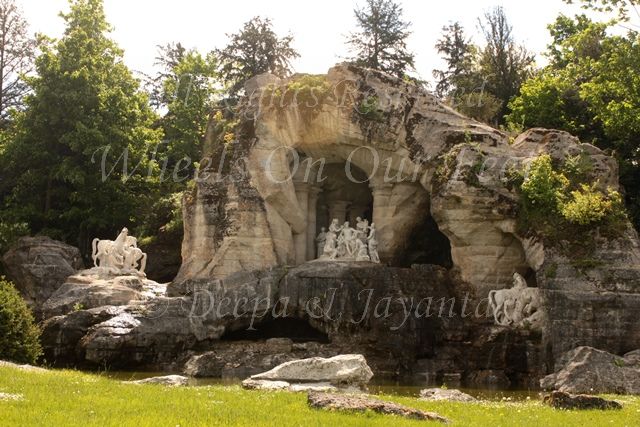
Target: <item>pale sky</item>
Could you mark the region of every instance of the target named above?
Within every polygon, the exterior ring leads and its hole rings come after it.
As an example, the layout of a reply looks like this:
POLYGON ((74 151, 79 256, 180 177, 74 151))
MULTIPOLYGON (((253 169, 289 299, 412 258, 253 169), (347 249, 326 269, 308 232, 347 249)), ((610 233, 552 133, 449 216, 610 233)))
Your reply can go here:
MULTIPOLYGON (((302 56, 293 63, 296 72, 323 73, 347 54, 343 36, 354 28, 353 10, 356 0, 273 1, 241 0, 217 2, 210 0, 105 0, 107 19, 115 29, 111 36, 125 51, 125 61, 133 70, 148 72, 152 70, 157 45, 180 41, 187 47, 206 52, 216 47, 222 47, 227 43, 226 33, 236 32, 246 21, 257 15, 272 17, 277 32, 281 35, 291 32, 295 37, 294 46, 302 56)), ((572 15, 580 11, 579 7, 567 5, 561 0, 539 0, 532 2, 517 0, 452 0, 433 2, 425 0, 401 0, 406 18, 413 23, 409 47, 416 55, 417 70, 423 79, 431 79, 431 71, 442 65, 434 46, 441 33, 442 26, 454 21, 460 21, 477 42, 481 40, 477 26, 477 17, 492 6, 500 5, 504 6, 517 38, 535 53, 543 52, 550 41, 546 27, 561 12, 572 15)), ((68 8, 68 0, 18 0, 33 31, 56 37, 60 36, 63 30, 63 22, 57 13, 68 8)), ((538 54, 538 63, 545 61, 538 54)))

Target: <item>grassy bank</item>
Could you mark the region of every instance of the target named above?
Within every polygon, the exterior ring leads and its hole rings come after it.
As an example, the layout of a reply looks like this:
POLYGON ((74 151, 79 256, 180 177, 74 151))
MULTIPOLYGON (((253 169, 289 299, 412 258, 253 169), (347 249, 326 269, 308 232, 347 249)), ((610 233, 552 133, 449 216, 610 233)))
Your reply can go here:
MULTIPOLYGON (((95 426, 195 426, 239 425, 262 426, 336 426, 440 425, 436 423, 420 422, 373 414, 355 414, 333 413, 309 409, 306 403, 306 394, 276 393, 245 391, 238 387, 211 386, 207 387, 168 388, 160 386, 143 386, 126 384, 99 376, 70 371, 28 372, 0 366, 0 392, 23 395, 25 399, 18 401, 0 401, 0 425, 5 426, 69 426, 74 425, 95 426)), ((616 397, 624 406, 623 411, 594 412, 572 412, 553 410, 535 401, 513 402, 487 402, 474 404, 421 402, 413 398, 384 396, 384 398, 417 408, 436 412, 451 419, 454 426, 590 426, 637 426, 640 422, 640 397, 616 397)))

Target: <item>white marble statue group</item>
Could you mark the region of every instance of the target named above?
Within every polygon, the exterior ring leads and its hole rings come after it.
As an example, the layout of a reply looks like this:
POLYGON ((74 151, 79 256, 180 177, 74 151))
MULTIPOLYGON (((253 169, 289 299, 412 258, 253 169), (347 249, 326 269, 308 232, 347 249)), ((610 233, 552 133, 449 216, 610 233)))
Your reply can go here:
POLYGON ((92 258, 96 267, 107 269, 114 274, 144 274, 146 266, 147 256, 142 250, 137 247, 137 240, 134 236, 129 236, 127 228, 123 228, 115 241, 94 239, 92 245, 92 258))
POLYGON ((528 287, 525 279, 519 273, 514 273, 513 278, 513 287, 509 289, 494 290, 489 292, 489 307, 493 314, 495 323, 502 326, 521 327, 527 326, 537 329, 542 327, 544 312, 542 308, 542 299, 538 288, 528 287))
POLYGON ((328 232, 323 226, 320 233, 316 238, 318 259, 322 259, 363 262, 368 261, 376 263, 380 263, 378 252, 378 242, 376 238, 377 231, 374 222, 370 226, 368 221, 358 217, 356 221, 356 229, 352 228, 347 220, 342 226, 336 218, 330 224, 328 232))

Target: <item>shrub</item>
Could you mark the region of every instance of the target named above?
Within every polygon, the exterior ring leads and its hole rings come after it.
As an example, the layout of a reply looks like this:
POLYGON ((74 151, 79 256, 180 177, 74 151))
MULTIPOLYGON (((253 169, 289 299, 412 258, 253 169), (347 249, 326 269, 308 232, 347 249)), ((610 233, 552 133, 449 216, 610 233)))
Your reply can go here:
POLYGON ((606 195, 599 191, 594 185, 590 186, 582 184, 578 190, 572 191, 569 200, 562 205, 561 212, 564 218, 569 222, 580 225, 586 225, 601 222, 606 218, 619 216, 623 209, 621 195, 615 191, 609 190, 606 195))
POLYGON ((40 330, 36 325, 32 314, 25 302, 11 283, 6 281, 4 277, 0 277, 0 359, 7 360, 18 363, 35 363, 38 358, 41 354, 41 347, 39 341, 40 330))
POLYGON ((547 213, 552 213, 557 212, 565 192, 569 185, 568 179, 561 173, 557 172, 553 169, 551 157, 545 154, 538 157, 532 161, 528 174, 525 178, 521 186, 521 190, 525 198, 525 202, 532 208, 539 211, 547 211, 547 213))

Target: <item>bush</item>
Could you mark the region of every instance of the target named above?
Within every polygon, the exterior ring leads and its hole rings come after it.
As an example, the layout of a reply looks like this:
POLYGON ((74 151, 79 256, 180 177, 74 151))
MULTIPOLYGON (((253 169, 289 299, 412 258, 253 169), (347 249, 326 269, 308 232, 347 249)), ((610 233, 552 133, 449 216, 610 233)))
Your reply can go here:
POLYGON ((4 277, 0 277, 0 359, 7 360, 18 363, 25 363, 34 364, 42 353, 39 341, 40 330, 36 325, 32 314, 25 302, 11 283, 6 281, 4 277))
POLYGON ((563 204, 561 211, 564 218, 569 222, 580 225, 586 225, 601 222, 607 218, 618 217, 621 213, 624 214, 624 210, 622 200, 620 194, 615 191, 609 190, 606 195, 596 189, 595 185, 590 186, 582 184, 578 190, 572 191, 569 200, 563 204))
POLYGON ((547 213, 553 213, 558 211, 565 192, 569 185, 568 179, 561 173, 557 172, 553 169, 551 157, 545 154, 538 157, 532 161, 528 174, 525 178, 521 186, 521 190, 525 198, 525 202, 532 208, 538 211, 547 211, 547 213))

